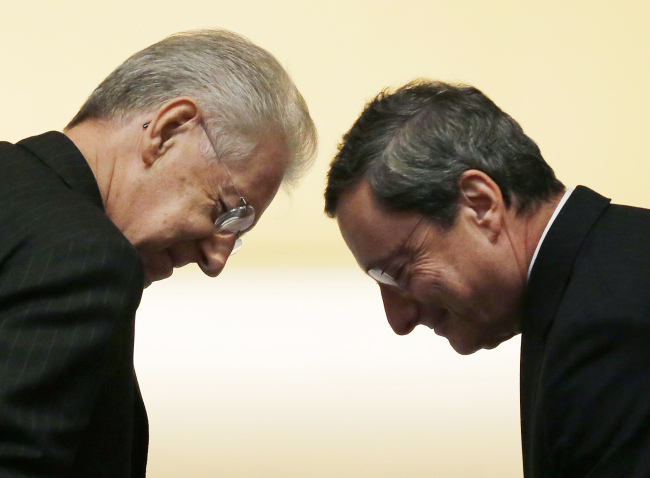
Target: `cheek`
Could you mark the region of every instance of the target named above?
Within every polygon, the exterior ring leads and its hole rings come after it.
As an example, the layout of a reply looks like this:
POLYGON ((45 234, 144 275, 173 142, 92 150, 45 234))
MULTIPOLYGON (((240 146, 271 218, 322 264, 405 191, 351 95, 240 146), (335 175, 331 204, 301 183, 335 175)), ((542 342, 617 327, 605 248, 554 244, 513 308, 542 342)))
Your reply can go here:
POLYGON ((214 224, 212 219, 213 213, 213 203, 204 199, 199 200, 188 195, 183 196, 178 196, 167 202, 164 208, 161 208, 155 219, 155 224, 151 224, 161 237, 177 239, 181 239, 188 235, 199 237, 199 230, 203 235, 211 232, 214 224))
POLYGON ((444 284, 444 277, 440 270, 430 266, 414 266, 408 272, 408 282, 405 288, 409 295, 412 295, 418 302, 425 303, 436 303, 440 301, 445 290, 444 284))
POLYGON ((480 254, 474 255, 467 254, 459 265, 453 271, 450 281, 451 286, 455 292, 459 307, 467 311, 469 319, 478 323, 492 322, 499 319, 511 300, 512 278, 509 268, 509 264, 494 255, 494 251, 483 249, 480 254))
POLYGON ((444 268, 428 267, 415 270, 409 283, 409 292, 424 302, 431 302, 454 311, 458 311, 473 302, 475 292, 470 283, 466 282, 456 269, 448 267, 444 268))
POLYGON ((480 284, 480 301, 484 306, 492 321, 500 321, 507 320, 518 307, 522 296, 525 285, 525 280, 523 280, 516 274, 510 274, 506 263, 499 266, 495 266, 485 274, 483 279, 480 284))
POLYGON ((164 210, 152 211, 148 214, 142 214, 140 219, 131 232, 131 237, 127 236, 132 243, 137 248, 148 252, 159 251, 167 247, 177 240, 179 235, 184 229, 183 222, 187 214, 180 210, 176 214, 168 208, 164 210))

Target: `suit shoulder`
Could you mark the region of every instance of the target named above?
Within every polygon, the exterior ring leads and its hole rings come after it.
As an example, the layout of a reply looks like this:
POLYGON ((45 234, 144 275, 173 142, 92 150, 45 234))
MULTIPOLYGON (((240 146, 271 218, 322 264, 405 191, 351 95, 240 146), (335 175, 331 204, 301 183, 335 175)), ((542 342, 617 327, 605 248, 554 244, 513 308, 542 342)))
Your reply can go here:
POLYGON ((17 247, 32 249, 37 249, 76 238, 111 238, 118 242, 126 240, 101 207, 85 194, 67 185, 58 174, 22 148, 4 142, 0 148, 0 227, 0 261, 17 247))
POLYGON ((617 320, 636 316, 645 317, 650 327, 650 254, 650 210, 616 205, 610 207, 594 227, 585 241, 572 268, 571 276, 562 303, 564 310, 576 313, 582 311, 594 317, 607 317, 616 316, 617 320))

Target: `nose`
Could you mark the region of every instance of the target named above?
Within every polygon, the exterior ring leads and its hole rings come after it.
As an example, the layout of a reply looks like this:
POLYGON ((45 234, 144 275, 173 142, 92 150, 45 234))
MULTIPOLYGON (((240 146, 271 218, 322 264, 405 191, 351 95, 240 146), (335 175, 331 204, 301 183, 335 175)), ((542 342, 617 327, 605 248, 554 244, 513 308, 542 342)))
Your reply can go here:
POLYGON ((207 275, 211 277, 215 277, 219 275, 223 269, 233 249, 237 238, 236 234, 229 233, 227 234, 214 234, 199 241, 198 246, 200 253, 200 257, 197 263, 202 271, 207 275))
POLYGON ((389 324, 395 333, 399 335, 408 335, 418 324, 419 308, 417 302, 403 293, 393 287, 383 285, 379 284, 385 311, 389 324))

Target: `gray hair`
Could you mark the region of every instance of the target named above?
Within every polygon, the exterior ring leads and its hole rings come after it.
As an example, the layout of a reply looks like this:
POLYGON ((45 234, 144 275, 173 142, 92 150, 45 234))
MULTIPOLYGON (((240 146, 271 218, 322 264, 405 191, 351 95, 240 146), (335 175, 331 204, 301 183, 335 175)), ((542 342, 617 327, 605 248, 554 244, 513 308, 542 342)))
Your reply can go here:
MULTIPOLYGON (((240 35, 226 30, 219 29, 183 32, 173 35, 133 55, 107 77, 94 91, 66 128, 70 128, 88 119, 122 120, 157 107, 174 98, 189 95, 199 103, 205 118, 204 122, 222 160, 236 161, 246 157, 259 141, 273 129, 279 127, 286 141, 290 159, 283 179, 286 184, 296 180, 310 167, 315 155, 317 142, 316 130, 303 98, 287 73, 272 54, 240 35)), ((203 146, 207 154, 210 147, 207 140, 203 146)))
POLYGON ((456 217, 459 194, 458 183, 462 174, 469 169, 483 171, 500 187, 507 208, 513 203, 518 214, 529 212, 565 188, 544 160, 534 141, 525 135, 519 124, 499 108, 486 96, 475 87, 423 80, 408 84, 392 93, 384 91, 367 104, 361 115, 345 136, 328 174, 325 211, 331 217, 335 216, 340 196, 363 179, 367 180, 374 195, 389 209, 419 212, 435 220, 442 225, 451 225, 456 217))

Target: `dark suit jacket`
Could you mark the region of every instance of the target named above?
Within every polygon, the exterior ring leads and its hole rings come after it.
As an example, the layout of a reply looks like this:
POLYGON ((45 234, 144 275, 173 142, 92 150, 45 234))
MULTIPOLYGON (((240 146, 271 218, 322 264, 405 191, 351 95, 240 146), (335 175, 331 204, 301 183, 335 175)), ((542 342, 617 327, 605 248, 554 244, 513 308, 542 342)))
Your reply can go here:
POLYGON ((548 232, 531 272, 525 303, 521 358, 521 414, 524 469, 526 478, 556 477, 571 478, 633 478, 650 477, 650 211, 642 209, 609 204, 609 200, 584 187, 578 187, 570 197, 548 232))
POLYGON ((147 443, 147 420, 133 369, 134 315, 142 294, 143 269, 136 251, 105 214, 99 190, 88 164, 73 143, 61 133, 51 132, 14 144, 0 143, 0 477, 141 477, 145 475, 147 443))

